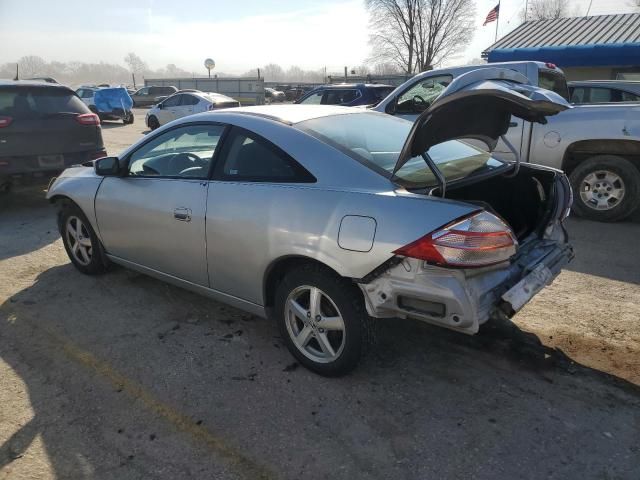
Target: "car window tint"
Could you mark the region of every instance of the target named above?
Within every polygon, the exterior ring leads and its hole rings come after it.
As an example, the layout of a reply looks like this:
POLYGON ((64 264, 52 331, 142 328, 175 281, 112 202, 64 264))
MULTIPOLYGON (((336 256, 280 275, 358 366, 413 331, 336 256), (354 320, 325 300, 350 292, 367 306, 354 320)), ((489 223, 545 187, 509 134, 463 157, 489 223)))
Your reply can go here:
POLYGON ((87 109, 83 102, 73 93, 64 89, 50 88, 10 88, 5 90, 0 91, 0 115, 10 116, 17 119, 22 118, 31 118, 40 117, 44 115, 63 112, 76 113, 86 113, 87 109))
POLYGON ((452 75, 439 75, 420 80, 397 98, 396 113, 420 113, 428 108, 431 103, 437 98, 452 81, 452 75))
POLYGON ((360 95, 358 91, 354 89, 349 89, 339 90, 330 89, 325 91, 325 96, 322 103, 330 105, 339 105, 350 102, 356 99, 360 95))
POLYGON ((320 104, 322 100, 323 95, 323 91, 320 91, 308 96, 308 97, 301 101, 299 102, 302 104, 320 104))
POLYGON ((182 95, 176 95, 167 99, 163 102, 163 106, 166 107, 174 107, 179 105, 180 104, 182 95))
POLYGON ((571 96, 571 103, 581 104, 586 102, 586 94, 585 96, 586 91, 585 88, 581 87, 575 87, 572 89, 571 96))
POLYGON ((606 103, 614 101, 613 96, 613 90, 606 88, 590 88, 590 103, 606 103))
POLYGON ((255 135, 246 133, 242 130, 236 130, 225 149, 222 170, 222 177, 227 180, 284 182, 309 181, 304 174, 304 169, 285 153, 265 140, 255 135))
POLYGON ((626 102, 636 102, 640 101, 640 96, 629 92, 623 92, 625 91, 621 92, 621 101, 626 102))
POLYGON ((186 106, 190 106, 195 105, 199 103, 199 99, 196 97, 192 95, 188 95, 184 94, 186 95, 182 95, 181 105, 186 106))
POLYGON ((207 178, 212 159, 225 127, 218 125, 190 125, 170 130, 162 134, 145 144, 132 154, 129 159, 129 176, 160 177, 207 178))

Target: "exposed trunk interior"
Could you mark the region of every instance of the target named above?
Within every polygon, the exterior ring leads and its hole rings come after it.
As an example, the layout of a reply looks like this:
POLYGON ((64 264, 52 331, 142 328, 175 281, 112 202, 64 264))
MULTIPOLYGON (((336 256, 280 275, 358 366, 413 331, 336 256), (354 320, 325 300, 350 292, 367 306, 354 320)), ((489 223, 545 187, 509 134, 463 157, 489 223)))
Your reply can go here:
POLYGON ((471 184, 456 187, 452 185, 447 187, 446 197, 480 205, 486 209, 497 214, 507 221, 519 240, 525 238, 532 232, 540 228, 552 207, 551 203, 554 199, 553 186, 556 174, 552 171, 539 169, 523 164, 515 177, 500 175, 471 184))

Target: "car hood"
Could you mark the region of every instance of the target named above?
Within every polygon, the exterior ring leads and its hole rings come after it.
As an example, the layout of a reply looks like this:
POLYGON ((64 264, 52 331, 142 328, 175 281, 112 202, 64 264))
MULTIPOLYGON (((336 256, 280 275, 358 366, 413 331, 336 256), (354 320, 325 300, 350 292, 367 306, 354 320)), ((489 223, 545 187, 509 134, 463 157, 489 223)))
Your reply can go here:
POLYGON ((531 85, 526 76, 512 70, 503 68, 487 68, 470 71, 456 78, 416 120, 408 136, 394 169, 394 173, 412 158, 425 152, 431 147, 449 140, 465 138, 482 140, 493 151, 500 137, 506 133, 509 128, 510 118, 514 116, 531 122, 546 123, 546 117, 572 107, 563 97, 551 91, 531 85))

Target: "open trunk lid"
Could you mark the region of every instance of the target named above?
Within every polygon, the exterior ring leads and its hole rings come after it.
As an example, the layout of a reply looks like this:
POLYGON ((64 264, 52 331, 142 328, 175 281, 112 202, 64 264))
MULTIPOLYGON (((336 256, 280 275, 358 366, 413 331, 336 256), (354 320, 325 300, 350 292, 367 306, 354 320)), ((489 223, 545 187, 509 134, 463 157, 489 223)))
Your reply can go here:
MULTIPOLYGON (((553 115, 571 107, 563 97, 551 91, 533 86, 524 75, 509 69, 501 68, 486 68, 471 71, 456 78, 442 93, 416 120, 407 138, 396 163, 393 174, 414 157, 422 155, 428 163, 427 151, 433 146, 447 141, 464 138, 481 140, 493 151, 499 139, 508 131, 511 115, 531 122, 546 123, 546 117, 553 115)), ((441 173, 434 171, 435 175, 442 178, 441 173)), ((432 168, 438 169, 433 163, 428 165, 432 168)))

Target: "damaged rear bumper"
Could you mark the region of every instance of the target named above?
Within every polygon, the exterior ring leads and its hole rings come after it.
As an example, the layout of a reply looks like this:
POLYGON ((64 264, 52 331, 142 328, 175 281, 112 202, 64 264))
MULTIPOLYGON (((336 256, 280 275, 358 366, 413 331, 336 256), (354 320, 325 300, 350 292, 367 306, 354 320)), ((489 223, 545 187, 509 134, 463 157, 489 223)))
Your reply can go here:
POLYGON ((571 261, 574 255, 571 245, 563 241, 532 239, 522 243, 517 254, 509 262, 481 269, 452 269, 430 265, 423 261, 410 258, 400 259, 374 279, 358 284, 364 293, 366 308, 371 316, 379 318, 412 318, 470 334, 476 333, 481 325, 494 315, 511 317, 545 286, 551 283, 565 265, 571 261))

